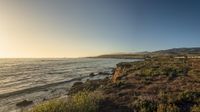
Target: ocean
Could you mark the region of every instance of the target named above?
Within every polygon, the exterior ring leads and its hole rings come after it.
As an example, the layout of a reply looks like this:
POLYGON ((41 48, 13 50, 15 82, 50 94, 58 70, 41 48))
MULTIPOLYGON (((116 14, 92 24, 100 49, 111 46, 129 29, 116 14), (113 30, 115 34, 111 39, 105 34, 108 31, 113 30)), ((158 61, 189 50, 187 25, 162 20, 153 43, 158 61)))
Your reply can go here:
POLYGON ((108 77, 101 75, 93 77, 89 77, 89 73, 96 73, 102 72, 111 73, 115 67, 117 63, 122 62, 127 62, 138 61, 131 59, 108 59, 86 58, 78 58, 74 59, 61 58, 57 59, 0 59, 0 112, 16 112, 22 110, 15 104, 24 100, 28 100, 32 101, 36 104, 44 100, 59 97, 67 94, 67 92, 74 82, 80 81, 84 81, 88 79, 98 79, 108 77))

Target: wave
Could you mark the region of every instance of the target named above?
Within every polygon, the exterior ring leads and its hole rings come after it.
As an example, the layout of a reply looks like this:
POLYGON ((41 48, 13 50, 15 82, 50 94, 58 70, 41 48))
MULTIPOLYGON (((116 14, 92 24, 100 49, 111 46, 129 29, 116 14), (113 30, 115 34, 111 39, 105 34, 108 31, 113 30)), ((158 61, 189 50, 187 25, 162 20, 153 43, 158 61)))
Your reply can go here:
POLYGON ((75 78, 70 80, 58 82, 53 83, 39 86, 33 87, 32 88, 28 88, 21 90, 16 91, 8 93, 0 94, 0 99, 9 97, 21 94, 25 94, 26 92, 26 94, 34 92, 43 91, 41 90, 46 90, 46 88, 51 87, 58 86, 59 85, 68 83, 81 80, 84 78, 90 77, 88 76, 83 76, 81 77, 75 78))

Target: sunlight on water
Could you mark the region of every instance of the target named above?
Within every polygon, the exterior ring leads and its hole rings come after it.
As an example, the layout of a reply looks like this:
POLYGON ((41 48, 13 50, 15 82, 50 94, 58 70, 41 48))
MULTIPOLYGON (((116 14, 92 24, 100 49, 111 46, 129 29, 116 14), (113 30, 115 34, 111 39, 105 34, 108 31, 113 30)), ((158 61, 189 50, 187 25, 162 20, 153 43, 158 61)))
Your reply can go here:
MULTIPOLYGON (((41 86, 45 86, 46 85, 51 84, 68 81, 73 79, 76 78, 87 76, 91 73, 106 72, 107 72, 111 73, 112 69, 116 66, 116 64, 120 62, 134 61, 136 60, 118 59, 97 59, 85 58, 81 58, 79 59, 0 59, 0 100, 1 98, 0 104, 0 108, 3 107, 8 109, 9 105, 14 105, 15 103, 20 101, 24 99, 34 99, 38 98, 40 99, 47 96, 50 97, 56 94, 61 94, 65 93, 66 89, 61 89, 55 93, 54 92, 56 87, 48 87, 51 88, 44 91, 38 90, 41 86), (32 91, 31 93, 22 93, 27 90, 32 91), (6 103, 8 107, 4 107, 5 102, 6 103), (9 97, 4 97, 7 95, 9 97)), ((57 87, 58 88, 64 88, 71 85, 66 83, 65 85, 57 87)))
POLYGON ((119 61, 115 60, 105 60, 107 61, 100 59, 96 60, 92 59, 44 59, 8 59, 2 60, 1 58, 0 67, 0 77, 1 75, 0 82, 1 82, 0 89, 1 89, 0 94, 17 90, 43 85, 56 82, 68 80, 66 79, 71 78, 79 77, 81 75, 87 75, 92 72, 96 72, 104 70, 108 70, 110 67, 114 67, 115 63, 119 61))

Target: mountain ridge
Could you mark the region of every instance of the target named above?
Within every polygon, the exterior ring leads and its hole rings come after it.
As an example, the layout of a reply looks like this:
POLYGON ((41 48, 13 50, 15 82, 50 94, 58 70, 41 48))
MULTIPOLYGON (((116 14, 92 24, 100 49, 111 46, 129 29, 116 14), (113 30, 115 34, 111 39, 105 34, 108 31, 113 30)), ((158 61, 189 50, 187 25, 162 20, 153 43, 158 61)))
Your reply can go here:
POLYGON ((193 56, 200 56, 200 47, 193 47, 189 48, 175 48, 163 50, 154 51, 150 52, 145 51, 145 52, 129 53, 112 54, 106 54, 95 57, 96 58, 118 58, 133 59, 142 59, 148 57, 166 56, 186 56, 184 55, 193 56))

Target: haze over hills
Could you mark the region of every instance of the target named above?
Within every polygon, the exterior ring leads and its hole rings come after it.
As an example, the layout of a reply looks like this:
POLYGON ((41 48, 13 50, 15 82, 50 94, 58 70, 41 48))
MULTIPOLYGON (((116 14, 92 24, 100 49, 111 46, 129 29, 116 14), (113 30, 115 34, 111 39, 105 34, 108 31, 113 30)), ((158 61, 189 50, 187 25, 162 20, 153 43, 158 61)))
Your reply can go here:
POLYGON ((166 50, 162 50, 153 52, 154 53, 161 53, 174 54, 200 54, 200 47, 196 47, 192 48, 175 48, 166 50))
POLYGON ((143 58, 147 56, 156 56, 169 55, 178 56, 183 55, 198 56, 200 55, 200 47, 194 47, 192 48, 175 48, 164 50, 162 50, 150 52, 145 51, 145 52, 129 53, 122 53, 116 54, 118 53, 114 54, 108 54, 97 56, 99 58, 140 58, 138 59, 143 58))

